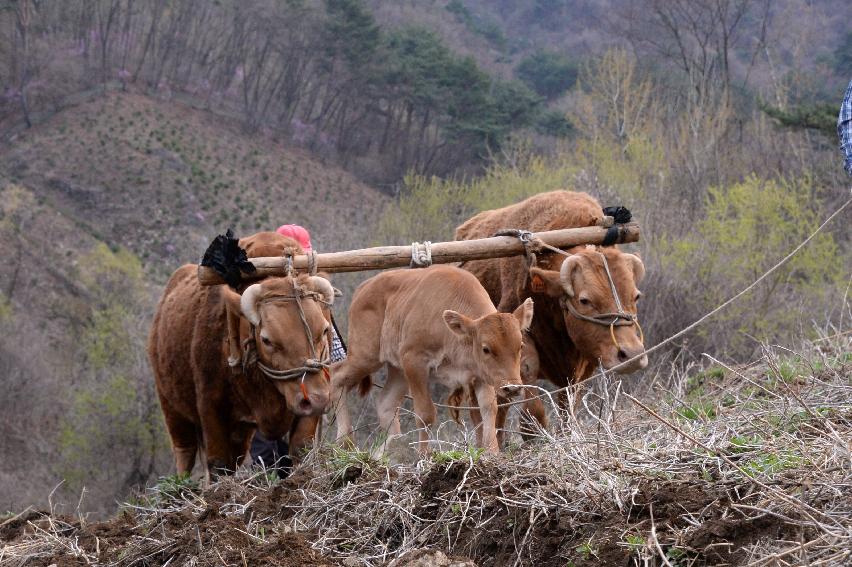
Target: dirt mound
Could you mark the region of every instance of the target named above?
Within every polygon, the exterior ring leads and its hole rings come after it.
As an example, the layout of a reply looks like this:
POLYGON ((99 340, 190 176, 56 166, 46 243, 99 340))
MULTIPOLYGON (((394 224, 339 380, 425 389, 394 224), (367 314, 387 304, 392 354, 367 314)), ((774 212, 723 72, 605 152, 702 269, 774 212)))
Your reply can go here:
POLYGON ((108 522, 89 523, 32 510, 0 522, 0 566, 11 565, 302 565, 464 565, 561 567, 606 566, 618 567, 774 564, 785 558, 796 564, 848 565, 852 555, 852 483, 848 467, 848 440, 852 435, 848 391, 852 369, 852 343, 823 360, 819 379, 795 381, 795 388, 757 366, 743 383, 719 381, 712 403, 706 396, 655 402, 654 414, 624 405, 590 425, 569 414, 559 415, 546 439, 495 456, 459 450, 436 453, 432 459, 392 467, 370 459, 366 453, 328 446, 310 452, 291 478, 281 480, 256 471, 225 478, 203 491, 171 480, 108 522))
POLYGON ((201 566, 242 565, 283 567, 336 565, 311 548, 312 533, 295 533, 285 522, 293 516, 293 506, 299 505, 298 487, 305 477, 299 474, 292 478, 260 485, 244 486, 232 479, 227 479, 200 493, 188 491, 177 494, 155 494, 154 499, 145 506, 130 507, 108 522, 82 523, 77 519, 53 515, 43 511, 31 511, 11 519, 0 527, 0 538, 7 556, 19 557, 19 552, 26 552, 27 565, 89 565, 94 564, 133 565, 191 564, 201 566))

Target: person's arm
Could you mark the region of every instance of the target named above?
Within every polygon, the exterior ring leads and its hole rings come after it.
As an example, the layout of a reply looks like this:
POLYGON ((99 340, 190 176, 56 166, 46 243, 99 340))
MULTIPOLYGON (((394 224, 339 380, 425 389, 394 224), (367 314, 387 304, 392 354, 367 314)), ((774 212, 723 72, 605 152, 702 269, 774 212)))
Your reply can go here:
POLYGON ((847 87, 838 118, 837 129, 840 141, 840 147, 845 157, 844 168, 849 175, 852 175, 852 81, 847 87))

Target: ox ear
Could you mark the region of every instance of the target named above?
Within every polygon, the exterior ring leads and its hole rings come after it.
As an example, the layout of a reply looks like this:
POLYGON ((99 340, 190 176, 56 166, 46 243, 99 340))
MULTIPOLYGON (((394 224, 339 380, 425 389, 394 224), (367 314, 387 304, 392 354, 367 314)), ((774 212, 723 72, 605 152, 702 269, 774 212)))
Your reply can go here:
POLYGON ((550 270, 544 270, 536 267, 532 267, 529 272, 530 280, 530 289, 535 293, 544 293, 552 297, 560 297, 563 292, 560 280, 560 276, 558 272, 550 270))
POLYGON ((469 318, 457 312, 450 310, 445 310, 443 313, 443 319, 448 328, 455 334, 461 337, 465 337, 469 336, 470 330, 473 325, 473 321, 469 318))
POLYGON ((644 277, 645 273, 645 268, 643 263, 641 259, 638 255, 632 254, 623 254, 632 267, 634 278, 634 284, 638 286, 644 277))
POLYGON ((311 290, 321 295, 324 301, 330 305, 333 304, 336 294, 336 290, 328 279, 318 276, 311 276, 306 279, 304 285, 311 290))
POLYGON ((523 332, 529 329, 533 316, 533 302, 532 298, 527 298, 513 313, 514 316, 518 321, 523 332))
POLYGON ((573 283, 575 271, 580 267, 581 260, 579 255, 574 255, 567 258, 563 263, 560 270, 560 281, 562 289, 568 297, 573 297, 575 293, 573 283))
POLYGON ((241 312, 252 325, 258 325, 260 322, 260 317, 257 308, 257 303, 262 289, 261 284, 253 284, 246 289, 242 294, 240 302, 241 312))
POLYGON ((241 315, 241 295, 225 285, 220 286, 221 294, 227 310, 229 314, 232 314, 238 317, 241 315))

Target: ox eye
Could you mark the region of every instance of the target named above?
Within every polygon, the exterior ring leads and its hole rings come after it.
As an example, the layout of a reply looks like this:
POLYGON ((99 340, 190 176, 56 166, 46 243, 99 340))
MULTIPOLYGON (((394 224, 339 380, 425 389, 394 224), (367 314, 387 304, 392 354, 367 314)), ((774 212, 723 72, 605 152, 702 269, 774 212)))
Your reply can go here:
POLYGON ((583 297, 579 299, 580 304, 585 305, 590 305, 590 300, 584 297, 583 297))
POLYGON ((261 339, 264 345, 269 346, 273 345, 272 344, 271 340, 268 338, 264 336, 261 336, 261 339))
POLYGON ((642 297, 642 293, 638 291, 635 297, 635 301, 637 301, 642 297))
POLYGON ((491 354, 491 349, 487 346, 483 346, 482 349, 483 353, 487 355, 490 354, 491 354))

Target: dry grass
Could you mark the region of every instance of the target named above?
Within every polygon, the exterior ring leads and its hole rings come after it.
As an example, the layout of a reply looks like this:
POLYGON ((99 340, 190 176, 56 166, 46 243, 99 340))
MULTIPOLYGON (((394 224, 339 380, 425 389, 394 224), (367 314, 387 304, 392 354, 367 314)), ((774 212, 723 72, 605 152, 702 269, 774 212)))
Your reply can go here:
POLYGON ((670 384, 633 399, 614 378, 587 391, 531 443, 512 447, 500 457, 486 457, 463 446, 411 465, 386 466, 358 452, 326 447, 312 453, 292 477, 281 482, 261 472, 243 472, 201 491, 192 486, 163 484, 112 522, 93 524, 31 513, 8 519, 0 530, 5 543, 0 555, 1 565, 23 565, 27 558, 77 558, 81 564, 243 564, 284 565, 301 552, 303 564, 383 564, 409 550, 432 546, 486 565, 794 565, 845 565, 852 557, 852 339, 847 335, 806 345, 799 353, 767 348, 761 360, 744 366, 714 364, 702 370, 679 373, 670 384), (257 558, 274 547, 280 552, 265 563, 257 558))

